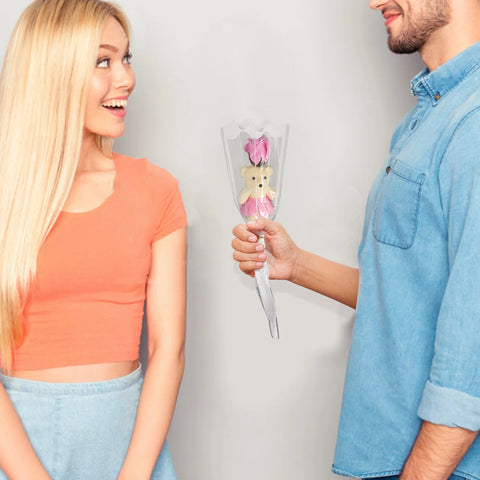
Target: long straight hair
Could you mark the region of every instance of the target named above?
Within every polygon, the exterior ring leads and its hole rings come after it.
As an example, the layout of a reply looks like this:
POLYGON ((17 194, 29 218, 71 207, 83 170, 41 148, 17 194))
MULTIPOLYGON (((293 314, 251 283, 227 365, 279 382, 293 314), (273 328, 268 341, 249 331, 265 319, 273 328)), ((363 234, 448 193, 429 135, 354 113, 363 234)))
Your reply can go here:
MULTIPOLYGON (((4 371, 11 371, 14 351, 23 338, 22 311, 36 273, 37 259, 40 248, 62 209, 71 187, 78 164, 84 130, 84 120, 88 93, 97 58, 102 31, 107 19, 112 16, 120 23, 128 37, 129 29, 125 15, 115 4, 98 0, 36 0, 26 8, 17 23, 11 37, 0 79, 0 361, 4 371)), ((97 144, 104 153, 110 154, 113 140, 97 136, 97 144)))

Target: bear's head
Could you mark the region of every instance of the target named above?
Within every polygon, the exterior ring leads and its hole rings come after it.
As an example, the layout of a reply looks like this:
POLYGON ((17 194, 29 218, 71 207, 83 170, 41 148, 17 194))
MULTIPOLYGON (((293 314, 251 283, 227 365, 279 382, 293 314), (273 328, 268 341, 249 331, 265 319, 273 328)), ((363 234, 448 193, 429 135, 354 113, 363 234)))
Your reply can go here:
POLYGON ((241 170, 241 175, 243 176, 246 188, 250 191, 250 196, 253 198, 260 198, 266 195, 269 186, 270 178, 273 172, 273 168, 270 165, 256 166, 243 167, 241 170))

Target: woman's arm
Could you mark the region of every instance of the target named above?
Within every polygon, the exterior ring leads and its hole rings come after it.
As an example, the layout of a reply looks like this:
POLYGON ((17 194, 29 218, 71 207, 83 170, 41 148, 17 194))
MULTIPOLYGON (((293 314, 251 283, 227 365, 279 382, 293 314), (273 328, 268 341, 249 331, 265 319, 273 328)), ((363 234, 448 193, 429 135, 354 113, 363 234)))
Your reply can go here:
POLYGON ((0 431, 0 468, 10 480, 34 479, 43 480, 51 480, 51 479, 35 453, 18 416, 3 386, 0 383, 0 422, 1 426, 0 431))
POLYGON ((265 260, 268 260, 270 278, 288 280, 303 287, 308 288, 351 307, 356 308, 359 280, 359 270, 329 260, 298 248, 281 224, 263 219, 255 222, 250 222, 245 225, 237 225, 233 231, 235 237, 232 243, 234 250, 234 259, 238 261, 240 269, 245 273, 253 275, 255 269, 261 268, 265 260), (266 250, 261 244, 257 244, 258 232, 264 232, 265 236, 266 250))
POLYGON ((185 318, 186 310, 186 228, 182 228, 154 243, 152 247, 152 265, 147 285, 146 306, 148 333, 148 364, 139 403, 136 421, 130 445, 118 480, 145 480, 149 479, 166 438, 172 417, 184 368, 185 318))

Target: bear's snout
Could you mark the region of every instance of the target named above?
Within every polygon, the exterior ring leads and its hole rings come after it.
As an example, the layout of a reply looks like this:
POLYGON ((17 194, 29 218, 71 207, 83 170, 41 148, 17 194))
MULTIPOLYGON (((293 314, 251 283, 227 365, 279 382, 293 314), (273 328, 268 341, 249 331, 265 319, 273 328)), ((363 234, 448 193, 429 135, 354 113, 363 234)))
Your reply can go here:
POLYGON ((259 188, 263 188, 263 184, 259 184, 258 186, 259 188))

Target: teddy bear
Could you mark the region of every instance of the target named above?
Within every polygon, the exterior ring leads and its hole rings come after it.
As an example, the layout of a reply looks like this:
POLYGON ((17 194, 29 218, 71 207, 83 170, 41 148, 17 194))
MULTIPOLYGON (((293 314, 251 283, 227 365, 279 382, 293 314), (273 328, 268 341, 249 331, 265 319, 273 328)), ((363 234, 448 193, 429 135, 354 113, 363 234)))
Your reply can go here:
POLYGON ((273 168, 267 164, 270 151, 270 144, 267 136, 263 136, 258 139, 249 139, 243 150, 248 153, 251 165, 247 167, 242 167, 241 174, 244 180, 245 187, 239 194, 238 199, 240 206, 240 213, 250 221, 263 217, 268 217, 274 214, 274 207, 272 201, 276 198, 276 193, 270 184, 270 179, 273 173, 273 168))

